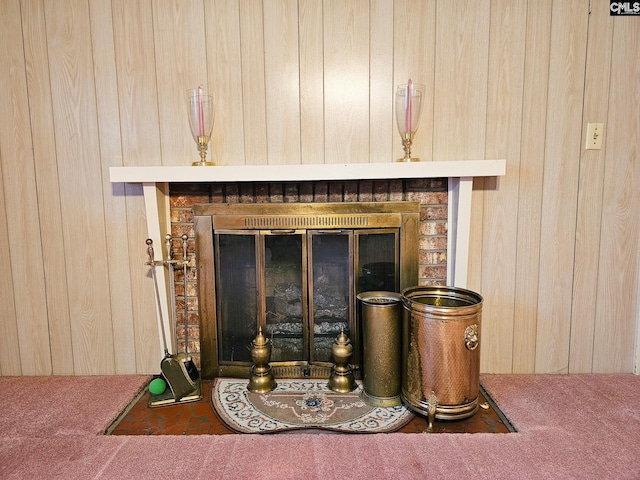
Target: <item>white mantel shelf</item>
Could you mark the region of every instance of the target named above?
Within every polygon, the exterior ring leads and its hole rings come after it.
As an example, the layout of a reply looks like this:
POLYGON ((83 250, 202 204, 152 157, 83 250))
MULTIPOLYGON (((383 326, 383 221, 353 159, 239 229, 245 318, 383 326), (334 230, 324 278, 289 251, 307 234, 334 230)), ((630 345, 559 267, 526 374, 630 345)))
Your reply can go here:
POLYGON ((326 164, 263 165, 209 166, 155 166, 133 167, 110 167, 110 179, 112 183, 207 182, 268 181, 327 181, 375 179, 408 179, 412 178, 471 177, 500 176, 505 175, 505 160, 461 160, 459 161, 447 161, 378 163, 326 164))
MULTIPOLYGON (((448 178, 447 284, 465 289, 467 280, 471 216, 473 178, 503 176, 506 172, 506 160, 461 160, 449 161, 331 164, 208 166, 174 166, 110 167, 110 182, 115 183, 142 183, 147 221, 148 238, 153 239, 155 260, 161 263, 165 235, 170 232, 169 183, 178 183, 325 181, 437 178, 448 178)), ((165 295, 160 295, 160 308, 156 311, 168 338, 173 338, 169 316, 170 295, 168 278, 164 268, 157 268, 156 272, 159 283, 165 286, 165 295)), ((159 355, 164 351, 162 335, 159 330, 159 355)))

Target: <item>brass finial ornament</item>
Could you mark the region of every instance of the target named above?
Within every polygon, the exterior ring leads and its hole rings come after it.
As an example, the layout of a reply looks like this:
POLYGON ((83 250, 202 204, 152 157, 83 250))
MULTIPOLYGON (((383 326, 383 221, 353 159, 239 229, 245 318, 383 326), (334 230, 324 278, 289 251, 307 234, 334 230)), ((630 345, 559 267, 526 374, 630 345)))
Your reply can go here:
POLYGON ((336 392, 345 393, 353 391, 356 387, 354 375, 350 363, 349 363, 353 353, 353 347, 347 335, 342 330, 332 347, 332 352, 335 364, 334 365, 329 380, 328 385, 331 390, 336 392))
POLYGON ((270 340, 264 336, 260 327, 257 335, 253 341, 250 351, 253 363, 249 380, 248 390, 255 393, 267 393, 275 389, 277 385, 273 373, 272 368, 269 364, 272 346, 270 340))

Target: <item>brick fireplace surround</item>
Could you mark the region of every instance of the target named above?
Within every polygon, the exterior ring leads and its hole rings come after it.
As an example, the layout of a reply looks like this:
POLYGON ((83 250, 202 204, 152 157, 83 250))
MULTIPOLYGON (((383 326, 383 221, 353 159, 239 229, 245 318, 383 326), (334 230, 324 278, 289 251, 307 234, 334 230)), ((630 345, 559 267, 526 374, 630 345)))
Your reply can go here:
MULTIPOLYGON (((171 183, 169 187, 171 230, 172 237, 179 237, 185 234, 189 237, 188 244, 189 261, 186 297, 184 290, 183 272, 179 268, 175 273, 177 324, 179 328, 177 351, 184 351, 184 321, 188 326, 188 349, 196 364, 200 365, 200 339, 197 274, 195 259, 196 252, 192 205, 199 203, 277 203, 414 201, 420 203, 419 264, 419 285, 445 285, 447 277, 447 262, 448 178, 429 178, 404 180, 367 180, 328 182, 324 181, 308 182, 279 182, 171 183), (183 310, 185 300, 187 304, 187 319, 183 310)), ((174 251, 181 252, 180 240, 174 240, 174 251)))
MULTIPOLYGON (((176 273, 177 313, 184 312, 185 297, 187 302, 189 351, 195 353, 194 359, 199 361, 199 325, 194 248, 194 230, 190 205, 197 203, 237 203, 252 202, 259 203, 372 201, 376 202, 410 200, 422 204, 419 246, 419 281, 421 285, 440 284, 464 288, 466 284, 469 248, 473 178, 478 177, 498 177, 506 174, 506 160, 455 160, 449 161, 334 164, 254 165, 236 165, 209 167, 171 166, 132 166, 110 167, 110 182, 115 183, 141 183, 145 205, 148 237, 154 241, 156 262, 163 262, 164 237, 169 231, 174 236, 189 235, 189 262, 186 297, 183 287, 182 271, 176 273)), ((158 316, 163 322, 165 331, 170 339, 168 279, 163 268, 156 270, 159 282, 166 287, 167 296, 161 295, 158 316)), ((158 353, 163 353, 162 332, 158 331, 158 353)), ((180 255, 181 247, 177 239, 173 249, 180 255)), ((183 328, 185 316, 181 313, 177 321, 183 328)))

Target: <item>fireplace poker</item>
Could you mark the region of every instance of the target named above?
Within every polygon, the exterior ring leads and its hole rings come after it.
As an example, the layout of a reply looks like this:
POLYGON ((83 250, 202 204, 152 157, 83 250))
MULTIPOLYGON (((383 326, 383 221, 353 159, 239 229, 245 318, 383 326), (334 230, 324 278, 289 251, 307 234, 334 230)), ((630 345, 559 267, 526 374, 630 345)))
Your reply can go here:
POLYGON ((187 291, 188 286, 187 282, 188 264, 188 236, 184 233, 182 236, 182 242, 183 258, 182 262, 183 268, 183 283, 184 289, 183 293, 184 313, 184 335, 185 365, 192 380, 196 381, 199 377, 198 370, 189 354, 188 347, 188 314, 187 291))
POLYGON ((165 392, 156 398, 149 397, 149 406, 157 406, 198 400, 202 398, 200 382, 197 382, 192 379, 184 359, 169 353, 163 319, 160 297, 160 292, 155 269, 157 263, 154 258, 153 239, 146 239, 149 261, 145 263, 150 266, 153 280, 157 305, 164 350, 164 357, 161 362, 160 366, 162 375, 170 389, 170 396, 165 392))
POLYGON ((159 326, 161 331, 163 343, 165 357, 170 355, 169 354, 166 337, 162 316, 162 312, 159 289, 155 270, 156 262, 154 256, 153 242, 150 238, 146 240, 149 261, 145 263, 150 266, 152 276, 153 280, 158 312, 160 320, 160 324, 159 326))
POLYGON ((173 253, 172 238, 170 234, 166 234, 165 239, 166 260, 163 261, 169 267, 169 280, 171 304, 171 317, 170 321, 171 325, 171 331, 173 335, 172 339, 174 347, 177 349, 178 342, 177 341, 177 311, 175 299, 176 298, 175 287, 174 265, 176 261, 173 258, 173 253))

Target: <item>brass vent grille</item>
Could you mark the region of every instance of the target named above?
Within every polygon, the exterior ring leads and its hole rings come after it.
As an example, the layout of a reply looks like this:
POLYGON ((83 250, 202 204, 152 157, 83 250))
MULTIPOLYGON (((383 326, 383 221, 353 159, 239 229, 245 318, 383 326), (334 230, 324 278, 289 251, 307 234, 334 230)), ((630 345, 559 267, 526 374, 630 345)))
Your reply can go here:
POLYGON ((284 379, 291 378, 329 378, 331 374, 331 367, 327 367, 318 365, 310 365, 306 366, 302 365, 288 366, 283 366, 273 365, 272 368, 275 377, 284 379))
POLYGON ((270 229, 279 228, 343 228, 366 227, 369 225, 369 217, 365 215, 333 215, 311 216, 293 216, 281 215, 279 216, 248 216, 244 218, 245 227, 254 229, 261 228, 266 228, 270 229))

